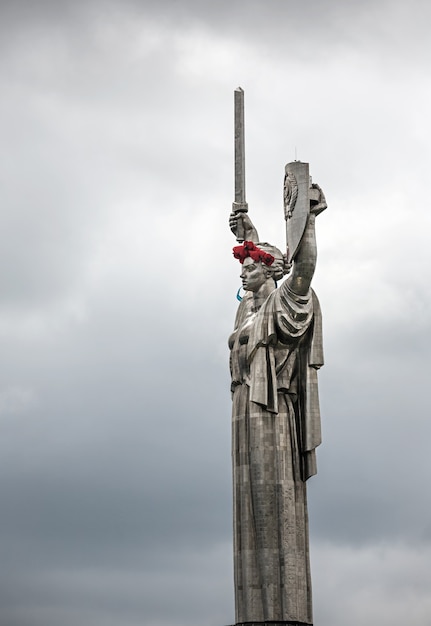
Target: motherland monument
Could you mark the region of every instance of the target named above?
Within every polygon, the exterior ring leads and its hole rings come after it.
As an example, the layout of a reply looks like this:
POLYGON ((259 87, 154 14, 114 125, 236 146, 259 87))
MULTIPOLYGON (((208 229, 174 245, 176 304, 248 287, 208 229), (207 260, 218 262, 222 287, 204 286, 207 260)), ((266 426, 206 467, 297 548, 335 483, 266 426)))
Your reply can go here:
POLYGON ((315 449, 321 442, 317 371, 323 364, 322 328, 319 302, 311 287, 317 256, 315 233, 316 216, 326 208, 325 196, 319 186, 311 182, 308 163, 297 161, 286 164, 284 184, 284 210, 287 244, 285 252, 261 240, 249 216, 245 193, 244 124, 244 92, 239 87, 235 92, 235 195, 229 225, 239 244, 233 248, 234 257, 241 263, 241 277, 244 294, 239 304, 234 330, 229 340, 232 383, 232 435, 235 611, 236 626, 286 625, 309 626, 313 624, 312 608, 306 480, 316 473, 315 449), (279 287, 276 282, 287 275, 279 287))

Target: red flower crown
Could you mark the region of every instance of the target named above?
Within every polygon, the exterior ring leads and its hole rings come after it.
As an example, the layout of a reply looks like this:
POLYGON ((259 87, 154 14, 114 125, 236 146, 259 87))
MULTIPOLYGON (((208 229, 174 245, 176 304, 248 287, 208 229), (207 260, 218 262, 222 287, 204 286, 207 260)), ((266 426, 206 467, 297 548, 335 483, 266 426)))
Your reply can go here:
POLYGON ((235 258, 239 260, 242 265, 246 257, 251 257, 254 261, 263 263, 268 266, 271 266, 275 259, 274 256, 257 247, 253 242, 249 241, 244 241, 243 246, 237 246, 233 248, 233 254, 235 258))

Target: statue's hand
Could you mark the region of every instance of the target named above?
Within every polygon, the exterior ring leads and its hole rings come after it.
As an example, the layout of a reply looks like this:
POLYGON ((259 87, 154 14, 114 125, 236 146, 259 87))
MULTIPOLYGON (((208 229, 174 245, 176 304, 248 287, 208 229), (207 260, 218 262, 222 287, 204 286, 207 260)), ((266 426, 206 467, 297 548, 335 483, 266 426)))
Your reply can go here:
POLYGON ((310 194, 310 214, 318 215, 327 208, 326 200, 323 192, 319 185, 313 183, 311 187, 310 194))
POLYGON ((247 213, 243 212, 232 212, 229 217, 229 225, 231 230, 239 242, 240 241, 251 241, 257 243, 259 240, 257 231, 247 213))

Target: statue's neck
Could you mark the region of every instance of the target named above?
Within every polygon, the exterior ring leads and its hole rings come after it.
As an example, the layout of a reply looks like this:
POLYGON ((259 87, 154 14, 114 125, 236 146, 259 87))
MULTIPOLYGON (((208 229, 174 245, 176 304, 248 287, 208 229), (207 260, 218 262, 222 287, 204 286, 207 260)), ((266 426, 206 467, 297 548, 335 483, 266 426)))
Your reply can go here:
POLYGON ((268 278, 266 282, 260 287, 258 291, 253 293, 253 308, 254 312, 257 312, 270 294, 275 288, 275 284, 273 278, 268 278))

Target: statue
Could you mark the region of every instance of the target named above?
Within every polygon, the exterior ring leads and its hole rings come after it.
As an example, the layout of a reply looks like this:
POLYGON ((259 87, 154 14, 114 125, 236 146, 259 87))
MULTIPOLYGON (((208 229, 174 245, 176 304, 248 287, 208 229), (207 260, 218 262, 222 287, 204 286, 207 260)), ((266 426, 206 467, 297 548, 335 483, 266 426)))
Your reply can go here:
POLYGON ((311 286, 316 263, 315 218, 327 205, 320 187, 310 183, 307 164, 296 161, 286 166, 284 197, 288 246, 286 254, 266 242, 261 242, 256 229, 248 216, 244 182, 243 91, 235 90, 235 157, 236 183, 235 198, 229 224, 241 245, 234 246, 234 256, 241 264, 241 279, 245 294, 239 305, 234 330, 229 340, 232 383, 232 443, 234 506, 234 567, 236 624, 259 625, 263 624, 304 626, 313 624, 312 613, 306 484, 308 478, 316 473, 315 449, 321 441, 317 370, 323 363, 320 306, 311 286), (278 288, 276 282, 287 274, 286 279, 278 288))

